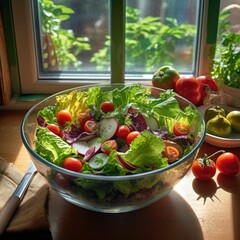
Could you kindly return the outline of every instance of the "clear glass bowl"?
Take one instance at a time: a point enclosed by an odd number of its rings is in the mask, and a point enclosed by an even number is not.
[[[84,86],[63,91],[48,97],[31,108],[24,117],[21,128],[21,135],[23,142],[33,159],[32,159],[38,170],[47,180],[50,186],[62,196],[66,200],[78,206],[91,210],[100,212],[113,213],[127,212],[142,208],[155,202],[170,192],[173,188],[186,174],[190,168],[192,162],[196,156],[200,147],[203,143],[206,131],[204,121],[199,111],[199,121],[195,126],[195,138],[194,149],[179,160],[164,168],[134,175],[116,176],[104,176],[85,174],[70,171],[54,164],[43,158],[34,151],[34,142],[36,138],[36,131],[38,126],[37,119],[37,112],[47,106],[55,104],[55,99],[57,95],[64,94],[76,90],[87,91],[91,86]],[[119,181],[130,185],[139,184],[143,184],[141,188],[126,197],[121,193],[114,189],[114,185]],[[77,181],[84,181],[95,189],[108,189],[108,194],[104,196],[100,192],[77,188],[73,183]],[[108,91],[117,88],[123,88],[127,84],[101,84],[101,90]],[[188,101],[180,96],[176,96],[181,107],[185,107],[192,104]],[[151,88],[153,97],[157,95],[164,90],[146,86]],[[154,183],[151,188],[145,187],[144,184],[146,181]],[[193,106],[197,111],[197,107]]]

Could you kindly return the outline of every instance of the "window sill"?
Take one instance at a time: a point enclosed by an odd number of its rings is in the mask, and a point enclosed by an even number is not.
[[[31,97],[32,98],[20,97],[21,98],[16,97],[12,97],[7,105],[1,106],[0,105],[0,110],[28,110],[37,103],[43,99],[43,97],[37,96],[37,94],[35,98],[33,94]]]

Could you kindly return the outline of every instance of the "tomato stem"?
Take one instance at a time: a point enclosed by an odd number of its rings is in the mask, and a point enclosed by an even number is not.
[[[220,150],[214,153],[209,156],[206,155],[206,159],[209,159],[216,155],[220,153],[224,153],[226,151],[222,150]]]
[[[160,77],[164,76],[164,72],[162,71],[158,71],[158,73]]]

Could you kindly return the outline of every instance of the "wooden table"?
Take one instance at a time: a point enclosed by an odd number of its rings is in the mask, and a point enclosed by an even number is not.
[[[240,239],[240,174],[232,178],[220,178],[218,172],[211,183],[207,184],[200,184],[195,181],[191,171],[180,181],[171,193],[157,202],[143,209],[132,212],[120,214],[106,214],[89,211],[73,205],[67,202],[52,191],[50,191],[49,210],[49,222],[53,239],[59,240],[66,239],[129,239],[160,239],[167,240],[172,239],[217,240],[222,239],[227,240]],[[0,151],[0,155],[8,161],[13,163],[21,172],[25,172],[28,166],[30,156],[21,141],[20,134],[20,125],[26,111],[0,111],[0,130],[1,136]],[[202,156],[204,152],[210,154],[219,149],[204,142],[198,156]],[[233,149],[225,149],[233,152],[240,157],[240,148]]]

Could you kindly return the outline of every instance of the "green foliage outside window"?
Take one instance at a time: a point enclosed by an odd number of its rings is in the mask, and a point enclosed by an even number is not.
[[[138,9],[127,7],[126,16],[127,20],[126,29],[126,38],[125,42],[126,58],[126,68],[134,67],[134,69],[139,69],[143,72],[148,71],[153,71],[161,65],[172,64],[170,65],[175,65],[177,60],[175,54],[176,50],[183,45],[193,50],[194,46],[194,39],[196,35],[196,26],[189,24],[179,24],[175,18],[166,18],[163,23],[159,17],[150,16],[143,18],[140,17],[140,12]],[[61,22],[69,19],[74,12],[72,9],[62,5],[55,5],[52,0],[40,0],[40,9],[42,33],[45,34],[50,34],[55,48],[59,64],[59,69],[64,70],[80,70],[81,62],[81,52],[91,50],[91,47],[86,37],[75,37],[74,32],[70,29],[63,29],[61,26]],[[110,36],[107,34],[104,47],[97,52],[94,53],[90,60],[91,63],[96,63],[96,70],[103,70],[110,66]],[[181,63],[182,59],[179,60]]]
[[[43,35],[50,35],[55,48],[56,53],[58,60],[59,65],[59,69],[63,70],[67,70],[72,69],[76,70],[80,69],[81,63],[78,59],[78,57],[83,51],[87,51],[91,49],[91,48],[86,37],[75,37],[74,32],[70,29],[63,29],[61,26],[61,22],[69,19],[74,12],[72,9],[62,5],[55,5],[52,0],[39,0],[40,6],[41,26]]]
[[[194,25],[188,24],[178,24],[177,20],[172,18],[167,18],[164,24],[159,17],[154,17],[150,16],[143,18],[140,17],[140,12],[138,9],[127,7],[126,16],[126,38],[125,42],[126,56],[126,68],[130,68],[132,67],[140,69],[143,71],[151,71],[159,67],[159,65],[164,65],[169,64],[174,65],[176,62],[175,50],[182,44],[186,45],[190,48],[194,48],[194,38],[196,34],[196,29]],[[91,62],[95,62],[99,71],[109,65],[110,57],[110,36],[106,36],[105,46],[92,56]]]

